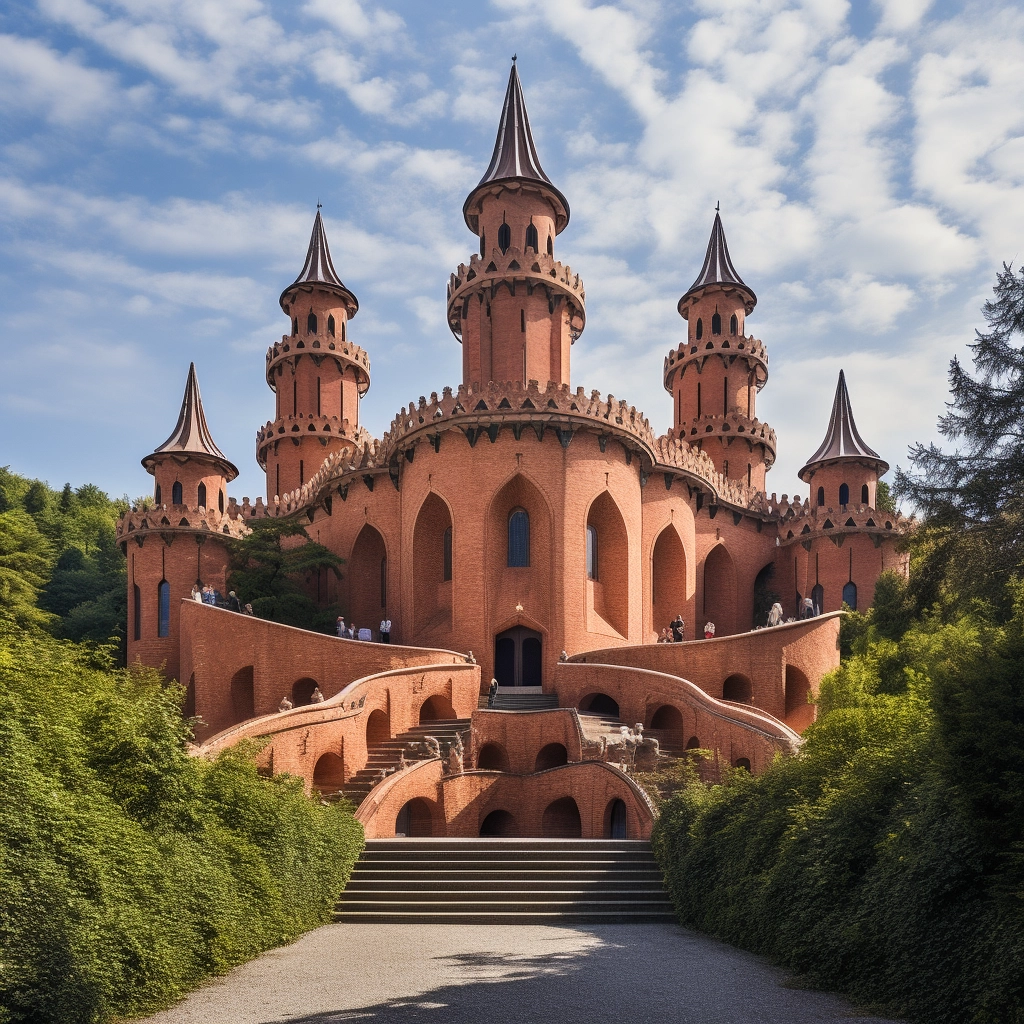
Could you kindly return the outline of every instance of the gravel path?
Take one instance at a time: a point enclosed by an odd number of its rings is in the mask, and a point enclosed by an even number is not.
[[[638,1024],[668,1022],[710,1024],[893,1024],[858,1014],[835,996],[785,987],[785,976],[758,958],[674,925],[513,926],[454,925],[424,926],[334,924],[313,931],[291,945],[267,953],[197,991],[175,1007],[148,1019],[153,1024],[330,1024],[350,1021],[452,1024],[508,1024],[524,1022]]]

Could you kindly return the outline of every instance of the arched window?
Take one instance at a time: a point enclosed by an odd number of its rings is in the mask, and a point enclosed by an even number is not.
[[[861,490],[861,502],[864,506],[869,504],[869,488],[867,484],[863,484]]]
[[[179,482],[175,482],[172,487],[172,504],[177,505],[183,504],[183,497],[182,484]]]
[[[733,314],[730,320],[730,334],[734,336],[738,334],[738,320],[737,315]]]
[[[528,513],[523,509],[519,508],[512,511],[508,521],[508,549],[507,566],[512,567],[530,567],[530,530]]]
[[[825,493],[823,487],[819,487],[817,493],[817,504],[819,507],[823,507],[825,503]]]
[[[712,335],[720,335],[722,327],[721,317],[717,310],[713,315],[711,324],[712,328]]]
[[[304,460],[300,459],[299,464],[300,488],[304,483]]]
[[[206,508],[207,502],[207,491],[205,483],[201,482],[198,486],[198,493],[197,498],[199,507]]]
[[[752,468],[751,464],[748,464],[747,469],[747,485],[748,487],[752,486]]]
[[[156,484],[155,491],[155,503],[159,506],[162,502],[162,495],[161,488],[160,484]]]
[[[297,318],[292,318],[292,335],[294,336],[298,334],[298,322]]]
[[[596,527],[592,525],[588,525],[586,529],[586,566],[587,578],[591,580],[598,580],[599,563],[598,560],[598,536]]]
[[[841,483],[839,490],[839,503],[841,507],[849,504],[849,486],[845,483]]]
[[[511,233],[510,228],[504,221],[498,230],[498,246],[504,254],[510,246],[511,240]]]
[[[141,589],[137,584],[133,584],[133,638],[136,642],[141,639]]]
[[[481,232],[480,241],[480,255],[482,258],[485,254],[485,232]]]
[[[316,335],[318,326],[316,314],[311,311],[307,318],[307,333]]]
[[[218,507],[220,512],[223,513],[225,509],[225,495],[223,490],[220,490],[218,497]]]
[[[453,531],[451,525],[444,530],[443,539],[443,581],[448,581],[452,580],[452,545]]]
[[[815,615],[821,614],[823,610],[824,598],[824,592],[822,584],[818,583],[812,588],[811,597],[814,608]]]
[[[703,323],[701,318],[698,318],[695,329],[695,336],[696,340],[701,340],[703,335]]]
[[[328,334],[332,337],[336,337],[336,323],[335,318],[332,314],[328,316],[327,326]]]
[[[857,588],[854,582],[851,581],[844,585],[842,593],[842,600],[844,604],[848,605],[851,610],[857,611]]]
[[[169,636],[170,596],[170,585],[166,580],[162,580],[158,586],[158,637],[163,638]]]
[[[525,245],[526,249],[532,248],[535,252],[539,250],[538,234],[536,226],[531,222],[526,229],[526,236]]]
[[[553,256],[553,239],[549,234],[547,242],[547,253],[549,256]]]
[[[347,334],[346,321],[342,321],[341,336],[342,341],[347,340]]]
[[[521,333],[525,333],[526,329],[525,314],[525,310],[521,308]]]

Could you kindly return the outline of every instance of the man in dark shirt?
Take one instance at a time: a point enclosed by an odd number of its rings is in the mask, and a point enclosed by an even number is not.
[[[676,618],[669,624],[672,631],[672,636],[673,642],[682,642],[684,639],[684,634],[685,624],[682,618],[681,614],[677,614]]]

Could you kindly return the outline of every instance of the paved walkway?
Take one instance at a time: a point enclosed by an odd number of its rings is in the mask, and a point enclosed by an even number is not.
[[[450,1024],[515,1024],[541,1022],[556,1024],[669,1024],[893,1024],[858,1014],[837,997],[785,987],[785,976],[759,959],[674,925],[508,926],[423,926],[334,924],[311,932],[293,944],[267,953],[196,992],[175,1007],[148,1019],[153,1024],[331,1024],[349,1021]]]

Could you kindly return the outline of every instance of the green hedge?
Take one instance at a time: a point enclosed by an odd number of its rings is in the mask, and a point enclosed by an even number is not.
[[[682,922],[777,960],[809,984],[843,991],[863,1006],[928,1024],[1020,1024],[1024,1019],[1024,603],[1017,587],[1015,618],[1003,627],[976,615],[949,626],[927,620],[892,640],[883,628],[869,627],[856,642],[856,653],[823,682],[819,720],[808,731],[802,753],[779,761],[757,779],[738,772],[725,786],[691,787],[667,803],[654,831],[654,845]]]
[[[213,762],[187,754],[188,726],[181,717],[182,688],[165,684],[156,672],[112,670],[104,653],[39,634],[0,634],[0,1022],[97,1022],[144,1013],[168,1004],[201,981],[328,920],[364,842],[361,828],[348,810],[307,799],[298,780],[257,774],[252,748],[235,748]]]

